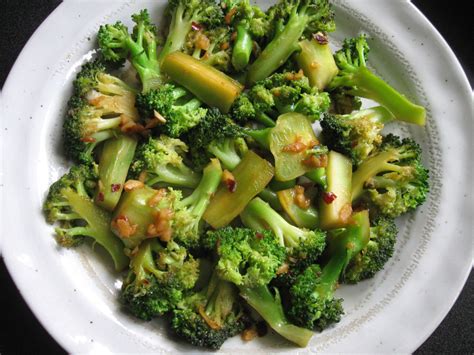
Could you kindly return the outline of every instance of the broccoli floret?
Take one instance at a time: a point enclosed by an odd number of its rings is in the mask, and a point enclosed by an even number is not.
[[[181,187],[196,187],[199,183],[201,176],[186,166],[183,161],[183,157],[188,150],[188,146],[183,141],[163,135],[157,138],[149,138],[148,142],[141,143],[138,148],[130,170],[130,177],[137,178],[142,172],[146,172],[146,185],[153,186],[159,183],[163,183]]]
[[[232,50],[232,66],[238,71],[243,70],[249,63],[253,49],[255,40],[259,40],[267,34],[270,28],[270,24],[264,12],[257,6],[252,6],[249,0],[225,0],[220,3],[226,13],[225,22],[231,26],[236,34]]]
[[[185,47],[187,53],[209,65],[221,71],[228,73],[231,68],[231,52],[230,41],[231,33],[228,27],[223,26],[211,29],[201,29],[189,32]]]
[[[290,290],[290,298],[291,302],[288,313],[291,318],[295,323],[305,328],[323,330],[333,323],[338,322],[343,313],[342,300],[335,298],[334,292],[341,274],[352,258],[359,253],[367,244],[369,240],[369,223],[368,210],[353,215],[354,224],[346,228],[331,232],[330,239],[331,243],[328,248],[328,261],[322,269],[316,264],[311,265],[298,275]]]
[[[198,124],[207,113],[207,109],[201,107],[203,103],[196,98],[191,96],[184,88],[177,87],[172,84],[166,84],[157,89],[153,89],[145,93],[137,95],[136,104],[141,116],[146,119],[154,119],[161,120],[156,127],[156,130],[173,138],[177,138]]]
[[[272,291],[268,284],[275,276],[277,271],[283,263],[286,258],[285,248],[281,246],[272,232],[263,230],[255,231],[250,229],[226,227],[209,233],[215,242],[218,260],[216,270],[221,279],[234,283],[240,289],[240,294],[260,315],[275,331],[287,339],[301,346],[306,346],[313,334],[309,331],[295,326],[288,321],[285,315],[279,294],[277,290]]]
[[[352,178],[352,200],[355,201],[362,197],[368,200],[377,213],[389,217],[394,218],[421,205],[426,199],[429,189],[429,176],[428,171],[421,162],[421,148],[416,142],[408,138],[402,139],[389,133],[383,140],[381,146],[359,165]]]
[[[325,247],[326,233],[318,229],[312,230],[296,227],[285,220],[279,213],[272,209],[270,205],[257,197],[250,202],[240,216],[242,221],[246,226],[257,230],[262,229],[267,229],[272,230],[281,245],[287,248],[289,258],[292,262],[302,267],[314,263],[322,253]]]
[[[201,123],[188,132],[185,139],[190,147],[191,156],[196,167],[199,167],[203,162],[207,163],[212,155],[217,157],[221,162],[225,168],[232,170],[238,165],[241,159],[241,149],[245,150],[245,142],[242,143],[242,129],[231,120],[229,116],[222,114],[217,108],[211,108],[206,115],[201,121]]]
[[[56,238],[59,244],[65,247],[73,247],[81,244],[85,237],[90,237],[98,244],[104,247],[113,259],[116,269],[121,271],[128,264],[128,260],[123,251],[124,245],[109,229],[111,217],[109,213],[96,206],[91,197],[97,185],[98,175],[96,166],[79,165],[72,167],[68,173],[64,175],[50,187],[48,194],[43,206],[43,210],[49,223],[56,223],[60,224],[56,229]]]
[[[240,333],[245,328],[246,317],[239,302],[238,295],[238,291],[232,283],[222,280],[218,277],[216,272],[214,272],[208,284],[202,291],[192,294],[185,299],[182,306],[172,312],[171,327],[174,333],[179,337],[184,339],[193,345],[218,350],[228,338]]]
[[[360,110],[362,106],[362,102],[360,98],[349,94],[343,89],[338,89],[329,93],[330,95],[331,104],[329,110],[330,113],[335,114],[343,115],[352,113],[354,111]]]
[[[269,43],[255,61],[249,68],[247,77],[247,81],[250,85],[267,77],[277,70],[282,64],[286,63],[292,54],[300,48],[298,43],[302,36],[310,37],[314,33],[321,31],[335,31],[334,15],[328,0],[280,0],[281,1],[268,10],[267,14],[269,19],[272,23],[271,37],[268,39]]]
[[[204,168],[202,178],[198,185],[192,194],[181,200],[175,202],[175,208],[173,220],[173,227],[174,239],[178,240],[180,243],[189,248],[199,248],[200,239],[202,232],[202,226],[201,219],[209,203],[211,198],[214,194],[219,186],[222,173],[221,165],[217,159],[211,159],[210,163]]]
[[[169,0],[166,12],[168,18],[171,18],[166,41],[164,46],[158,57],[160,64],[166,56],[171,53],[177,51],[181,51],[185,49],[186,39],[193,26],[206,26],[209,30],[223,24],[223,16],[222,9],[212,0]]]
[[[183,247],[172,241],[168,242],[165,248],[156,238],[144,241],[132,255],[130,263],[130,270],[123,283],[120,295],[120,301],[133,315],[144,320],[150,320],[175,308],[183,301],[185,291],[194,287],[199,275],[199,261],[194,259]]]
[[[384,217],[380,217],[371,223],[370,232],[370,241],[364,249],[352,259],[345,269],[341,279],[348,283],[356,283],[362,280],[372,278],[378,271],[382,270],[384,266],[393,254],[398,231],[393,219]]]
[[[156,27],[151,22],[148,11],[145,9],[131,16],[135,24],[133,29],[133,33],[129,34],[128,28],[122,23],[118,22],[101,26],[98,33],[98,40],[101,51],[105,59],[113,62],[122,61],[129,58],[133,66],[136,70],[141,80],[143,92],[159,86],[162,81],[157,54],[157,48]]]
[[[399,120],[419,125],[424,125],[426,120],[426,112],[424,107],[414,104],[384,81],[369,70],[366,65],[369,48],[365,35],[361,35],[358,37],[345,40],[342,49],[336,52],[334,56],[337,65],[339,69],[338,75],[329,83],[328,90],[330,91],[342,89],[349,94],[374,100],[386,108]]]
[[[274,120],[280,115],[289,112],[298,112],[304,114],[313,122],[319,119],[321,114],[327,111],[329,107],[330,101],[328,94],[323,92],[320,93],[309,85],[308,78],[303,75],[302,72],[297,73],[293,72],[275,73],[268,78],[258,82],[248,91],[244,93],[237,99],[232,108],[232,115],[238,122],[245,122],[248,120],[255,120],[260,122],[267,126],[275,126]]]
[[[359,165],[361,161],[365,160],[370,154],[382,141],[382,137],[380,133],[386,123],[394,120],[393,115],[383,107],[379,106],[345,115],[336,115],[326,114],[321,121],[322,133],[323,142],[331,149],[341,153],[351,158],[355,166]]]
[[[63,130],[65,150],[68,157],[80,163],[90,163],[94,161],[93,150],[98,144],[121,133],[121,126],[126,122],[138,122],[138,113],[135,107],[135,90],[118,78],[107,73],[106,67],[100,59],[83,65],[73,84],[74,89],[73,94],[68,103],[68,110]]]

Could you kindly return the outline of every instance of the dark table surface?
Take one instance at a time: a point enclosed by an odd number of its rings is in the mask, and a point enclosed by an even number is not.
[[[41,353],[49,354],[64,353],[64,351],[44,329],[34,316],[22,298],[8,273],[1,258],[0,263],[0,303],[2,310],[0,330],[0,354],[17,353]],[[37,0],[33,1],[19,0],[3,0],[0,15],[0,86],[2,86],[16,58],[29,38],[41,23],[61,1],[55,0]],[[469,354],[474,352],[474,309],[473,305],[474,283],[474,278],[471,272],[469,279],[455,305],[441,324],[423,345],[417,350],[416,354],[449,353]],[[444,2],[439,2],[418,0],[413,1],[438,29],[453,49],[460,60],[472,84],[473,59],[472,54],[472,27],[471,23],[472,7],[471,2],[456,2],[454,10],[448,10]]]

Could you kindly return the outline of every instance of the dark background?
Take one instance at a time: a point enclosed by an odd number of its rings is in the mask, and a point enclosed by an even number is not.
[[[0,304],[1,310],[0,323],[0,354],[19,353],[36,353],[61,354],[65,351],[53,340],[36,319],[18,292],[1,259],[0,264]],[[0,86],[3,86],[9,71],[24,45],[35,30],[61,1],[55,0],[37,0],[33,1],[19,0],[2,0],[2,8],[0,12]],[[428,340],[417,350],[416,354],[451,353],[465,354],[474,352],[474,309],[473,305],[474,279],[471,273],[467,283],[455,305],[441,324]],[[453,2],[453,10],[449,9],[445,2],[441,2],[417,0],[413,2],[430,20],[445,38],[460,60],[472,85],[473,57],[471,16],[472,12],[472,5],[470,1],[463,2],[459,1]]]

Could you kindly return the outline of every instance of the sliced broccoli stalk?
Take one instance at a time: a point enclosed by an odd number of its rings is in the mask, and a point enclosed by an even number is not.
[[[194,287],[199,275],[199,261],[194,259],[183,247],[173,242],[169,242],[164,248],[156,238],[144,241],[133,254],[130,263],[130,269],[123,283],[119,298],[121,302],[130,313],[139,318],[148,321],[178,307],[183,301],[185,292]]]
[[[370,156],[359,165],[352,178],[352,202],[364,196],[380,214],[394,218],[421,205],[425,200],[429,190],[428,171],[421,162],[421,147],[410,138],[401,139],[395,135],[389,134],[384,138],[380,147]]]
[[[424,107],[415,104],[397,91],[383,80],[368,69],[366,64],[369,48],[365,35],[361,35],[358,37],[345,40],[342,49],[336,52],[334,56],[339,69],[339,74],[328,84],[328,90],[342,89],[346,92],[353,95],[371,99],[375,101],[386,108],[399,120],[423,126],[426,122],[426,111]]]
[[[298,42],[304,33],[310,35],[319,31],[335,31],[334,15],[331,9],[329,2],[325,0],[302,0],[300,1],[281,1],[268,11],[272,14],[278,28],[270,42],[251,66],[248,71],[247,80],[247,84],[253,84],[267,77],[277,70],[283,63],[287,62],[291,55],[300,49]]]
[[[157,49],[156,28],[151,23],[148,11],[145,9],[131,16],[135,24],[132,34],[129,34],[128,29],[123,23],[118,22],[101,26],[98,33],[98,40],[101,52],[105,59],[116,62],[129,58],[133,66],[136,70],[140,78],[144,92],[157,87],[161,84],[162,80],[160,73],[160,69],[159,62],[157,58]]]
[[[116,270],[122,270],[128,265],[128,259],[123,252],[124,246],[120,240],[112,233],[109,227],[111,218],[109,213],[96,206],[90,196],[96,185],[98,177],[94,167],[82,165],[72,167],[70,171],[62,177],[50,187],[48,194],[43,206],[43,210],[49,223],[60,223],[56,230],[57,242],[64,247],[73,247],[81,244],[85,237],[89,237],[106,250],[113,260]]]

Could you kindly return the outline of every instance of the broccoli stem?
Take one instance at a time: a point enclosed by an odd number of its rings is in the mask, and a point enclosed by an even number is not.
[[[217,189],[220,183],[222,172],[222,170],[218,159],[211,159],[211,163],[206,166],[203,171],[203,176],[200,183],[191,195],[178,202],[179,208],[187,207],[192,209],[191,213],[196,216],[202,216],[210,202],[211,197]]]
[[[126,179],[135,151],[138,142],[135,138],[127,136],[120,136],[105,142],[99,160],[99,182],[96,197],[96,204],[109,211],[113,211],[119,201],[121,195],[123,190],[123,185]]]
[[[426,112],[424,107],[417,105],[413,103],[383,80],[374,74],[368,69],[365,67],[360,67],[353,73],[351,89],[347,92],[356,96],[359,96],[374,100],[386,108],[399,120],[423,126],[426,122]]]
[[[221,161],[225,168],[231,170],[235,169],[240,162],[241,158],[237,153],[235,146],[235,141],[231,138],[227,138],[222,142],[212,143],[208,146],[207,150]]]
[[[201,175],[195,172],[186,166],[175,167],[168,165],[158,166],[155,172],[156,176],[146,181],[147,185],[153,186],[161,182],[177,186],[184,187],[192,188],[196,187],[199,183],[201,179]]]
[[[266,47],[260,55],[250,67],[247,76],[247,83],[251,85],[258,81],[265,79],[275,71],[288,60],[291,55],[300,48],[298,41],[303,33],[308,21],[308,17],[303,15],[293,14],[284,28],[282,32],[277,35]]]
[[[270,126],[269,128],[261,129],[257,130],[251,129],[246,130],[245,133],[247,135],[253,139],[264,148],[268,150],[270,149],[270,140],[272,129]]]
[[[302,347],[306,347],[313,335],[312,331],[294,325],[289,322],[286,317],[283,309],[278,291],[275,290],[276,293],[274,297],[266,285],[250,288],[240,287],[240,295],[245,299],[248,304],[256,310],[269,325],[273,329],[279,334],[290,341]]]
[[[316,183],[320,186],[325,190],[327,189],[327,181],[326,168],[317,168],[315,169],[310,171],[305,174],[305,178],[306,177],[310,180]]]
[[[271,207],[275,210],[280,212],[283,211],[283,208],[278,197],[277,193],[267,187],[258,195],[261,199],[270,204]]]
[[[248,221],[251,225],[247,226],[254,229],[252,225],[256,225],[255,221],[260,220],[262,225],[267,225],[274,233],[279,240],[280,244],[289,248],[298,247],[300,239],[304,238],[304,231],[299,228],[288,223],[279,213],[272,209],[268,203],[257,197],[250,202],[241,214],[241,219],[246,226]]]
[[[237,71],[241,71],[248,65],[253,47],[253,41],[251,36],[248,31],[248,27],[245,23],[241,23],[237,25],[237,34],[232,54],[232,64]]]
[[[78,214],[87,222],[88,226],[81,230],[71,231],[73,233],[80,233],[93,238],[95,242],[104,247],[114,261],[115,269],[118,271],[126,268],[129,260],[125,255],[123,250],[124,246],[120,240],[120,239],[115,236],[110,229],[110,216],[108,213],[97,206],[90,200],[80,195],[71,189],[66,189],[62,192],[74,211]]]
[[[257,112],[255,117],[256,121],[262,124],[267,127],[274,127],[276,124],[274,120],[264,112]]]

